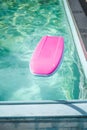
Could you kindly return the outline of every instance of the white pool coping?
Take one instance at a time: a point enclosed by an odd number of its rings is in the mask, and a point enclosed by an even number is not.
[[[66,12],[68,19],[71,29],[73,37],[77,50],[79,56],[82,66],[86,79],[87,77],[87,61],[84,54],[81,44],[81,40],[78,33],[76,27],[77,29],[76,24],[74,18],[72,18],[72,14],[69,6],[68,0],[63,0]]]
[[[19,103],[15,102],[14,103],[9,102],[3,103],[3,102],[1,103],[0,101],[0,118],[24,118],[22,117],[26,118],[43,117],[47,118],[45,117],[87,117],[87,101],[42,101],[44,102],[40,101],[42,102],[17,102]]]

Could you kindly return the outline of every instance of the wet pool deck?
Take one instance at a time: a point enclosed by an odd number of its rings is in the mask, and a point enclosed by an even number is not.
[[[87,61],[87,17],[83,10],[83,9],[79,1],[80,0],[68,0],[70,6],[74,17],[78,28],[82,39],[81,43],[82,45],[82,47]]]

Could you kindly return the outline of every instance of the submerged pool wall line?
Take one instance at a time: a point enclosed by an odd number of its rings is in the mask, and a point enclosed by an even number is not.
[[[79,32],[78,28],[75,21],[74,17],[70,8],[68,0],[63,0],[64,5],[68,19],[72,33],[76,48],[81,62],[82,66],[86,79],[87,79],[87,60],[83,51],[83,49],[81,43],[82,41],[81,36]]]

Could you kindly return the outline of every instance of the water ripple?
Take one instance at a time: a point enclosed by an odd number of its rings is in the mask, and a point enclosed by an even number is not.
[[[6,1],[2,0],[4,1],[0,1],[0,100],[48,100],[53,99],[51,100],[66,99],[83,99],[87,98],[87,85],[81,65],[78,56],[74,43],[72,35],[65,11],[62,2],[62,0],[49,0],[35,0],[23,1],[19,0],[15,1]],[[55,74],[49,77],[37,77],[32,75],[29,70],[29,63],[33,52],[37,44],[43,35],[50,35],[63,36],[64,38],[65,45],[64,56],[63,61],[59,69],[60,70],[57,70]]]

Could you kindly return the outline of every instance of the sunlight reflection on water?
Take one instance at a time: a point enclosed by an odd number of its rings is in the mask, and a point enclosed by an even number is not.
[[[66,99],[72,99],[85,98],[87,97],[83,97],[83,88],[86,88],[86,85],[84,76],[80,62],[76,51],[73,39],[69,25],[67,19],[62,2],[62,0],[54,0],[54,2],[51,0],[46,2],[45,0],[44,1],[40,0],[35,1],[30,0],[27,4],[27,2],[23,2],[19,0],[20,1],[14,2],[8,2],[7,0],[7,3],[3,1],[0,4],[1,4],[0,11],[0,44],[0,100],[48,100],[53,99],[51,100]],[[61,35],[64,37],[65,43],[65,47],[64,58],[59,70],[53,75],[49,77],[38,77],[34,76],[30,73],[29,66],[30,59],[33,52],[40,38],[45,35]]]

